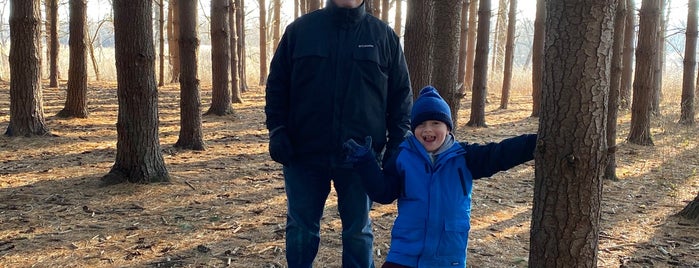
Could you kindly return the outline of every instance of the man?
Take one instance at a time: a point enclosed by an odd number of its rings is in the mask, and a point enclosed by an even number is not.
[[[407,68],[399,39],[390,27],[378,19],[366,13],[363,0],[327,0],[326,7],[303,16],[288,26],[272,60],[266,90],[266,123],[270,133],[269,151],[272,159],[284,165],[283,169],[287,199],[286,254],[288,267],[311,267],[318,250],[320,239],[320,221],[332,181],[338,197],[337,205],[342,223],[343,267],[373,267],[373,236],[368,212],[371,204],[361,185],[361,179],[344,160],[342,143],[349,139],[361,140],[370,135],[374,142],[373,151],[379,155],[384,151],[384,160],[395,150],[410,128],[409,114],[412,104],[412,95]]]

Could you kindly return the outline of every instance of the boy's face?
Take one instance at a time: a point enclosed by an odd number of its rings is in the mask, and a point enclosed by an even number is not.
[[[449,132],[447,125],[443,122],[436,120],[426,120],[420,124],[416,127],[414,133],[419,142],[423,145],[428,152],[432,153],[439,149],[445,141],[446,137]]]
[[[363,1],[364,0],[333,0],[333,1],[338,7],[347,8],[355,8],[361,5]]]

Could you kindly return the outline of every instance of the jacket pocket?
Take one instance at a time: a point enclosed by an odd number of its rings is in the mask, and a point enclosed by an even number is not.
[[[458,219],[456,220],[446,220],[442,234],[439,241],[437,253],[438,256],[449,257],[453,257],[457,259],[465,258],[465,251],[467,246],[468,234],[471,225],[467,219]]]
[[[400,218],[397,219],[391,232],[391,250],[402,255],[417,256],[421,253],[425,240],[425,226],[424,220],[404,220]]]
[[[353,50],[353,59],[357,72],[365,83],[373,84],[381,88],[385,88],[388,79],[387,64],[381,60],[382,58],[378,46],[371,44],[359,45]]]

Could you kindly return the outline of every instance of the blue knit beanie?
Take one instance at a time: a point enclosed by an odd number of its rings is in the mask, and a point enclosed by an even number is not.
[[[452,130],[453,126],[450,109],[448,105],[441,97],[436,89],[431,86],[426,86],[421,90],[417,99],[416,99],[412,108],[411,117],[411,130],[415,131],[415,128],[423,122],[429,120],[437,120],[445,123],[450,131]]]

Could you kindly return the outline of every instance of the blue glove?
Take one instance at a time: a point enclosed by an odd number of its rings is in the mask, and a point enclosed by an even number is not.
[[[362,162],[374,159],[374,154],[372,148],[372,140],[371,136],[365,136],[365,144],[361,145],[357,143],[352,139],[350,139],[343,143],[343,148],[346,156],[345,161],[347,163],[356,164],[354,163]]]
[[[272,159],[277,162],[283,165],[287,164],[291,161],[293,154],[293,148],[290,140],[284,126],[282,126],[275,129],[270,132],[269,148],[269,152]]]

